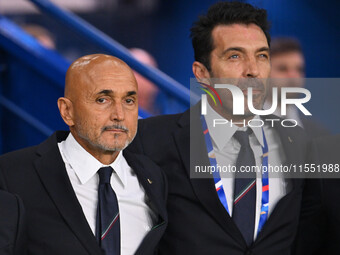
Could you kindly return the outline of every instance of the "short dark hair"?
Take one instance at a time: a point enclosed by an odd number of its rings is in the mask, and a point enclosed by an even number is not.
[[[300,43],[297,39],[290,37],[278,37],[274,39],[273,39],[271,43],[271,47],[270,52],[272,57],[276,55],[293,52],[298,52],[302,54],[303,53],[302,48]]]
[[[267,39],[268,45],[270,45],[269,24],[266,10],[257,8],[247,3],[235,2],[218,2],[210,7],[206,15],[200,16],[198,20],[193,25],[190,30],[195,60],[203,64],[209,71],[211,70],[210,61],[210,54],[213,49],[212,31],[216,26],[221,25],[243,24],[247,25],[254,24],[260,27],[264,33]]]

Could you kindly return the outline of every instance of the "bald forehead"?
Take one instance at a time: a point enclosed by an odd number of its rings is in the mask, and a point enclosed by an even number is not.
[[[68,96],[72,91],[73,93],[76,86],[78,88],[82,85],[87,84],[91,84],[95,80],[102,80],[116,78],[128,79],[135,83],[135,79],[132,71],[126,63],[119,59],[115,57],[107,55],[101,54],[95,54],[82,57],[73,62],[69,68],[66,74],[65,91],[65,96]]]
[[[69,69],[70,72],[88,71],[95,68],[102,67],[106,67],[116,69],[123,69],[125,68],[130,69],[125,62],[115,57],[107,55],[99,54],[93,54],[95,55],[90,55],[82,57],[78,59],[72,63]]]

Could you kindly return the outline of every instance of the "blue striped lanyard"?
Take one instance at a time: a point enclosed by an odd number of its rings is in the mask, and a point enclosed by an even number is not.
[[[268,146],[263,129],[262,127],[263,140],[262,153],[263,151],[262,158],[262,190],[261,209],[259,222],[258,229],[258,234],[260,232],[266,221],[268,217],[269,192],[268,167]],[[213,148],[209,132],[205,119],[202,115],[201,120],[203,131],[204,136],[209,158],[210,164],[216,171],[213,171],[213,176],[215,184],[215,188],[218,196],[222,204],[230,216],[230,214],[222,182],[219,171],[217,171],[217,163],[215,154]]]

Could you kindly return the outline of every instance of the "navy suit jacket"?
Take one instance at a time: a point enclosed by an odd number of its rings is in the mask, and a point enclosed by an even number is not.
[[[59,151],[57,143],[66,139],[68,132],[58,131],[39,145],[6,154],[0,157],[0,187],[20,196],[24,203],[27,213],[28,237],[28,254],[37,255],[101,255],[102,252],[90,228],[68,177],[65,166]],[[124,150],[123,154],[129,164],[134,171],[140,183],[143,187],[149,199],[149,205],[158,217],[158,221],[154,223],[154,227],[150,230],[137,250],[136,254],[156,254],[158,243],[165,230],[167,223],[167,217],[165,206],[167,186],[165,176],[153,162],[144,156],[131,153]]]
[[[312,139],[318,137],[326,136],[330,135],[330,131],[327,129],[320,123],[314,119],[313,118],[309,118],[301,114],[301,120],[305,131],[308,137],[308,138]]]

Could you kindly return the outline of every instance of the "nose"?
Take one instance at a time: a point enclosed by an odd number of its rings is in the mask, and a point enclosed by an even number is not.
[[[116,121],[123,121],[125,116],[124,111],[124,110],[123,106],[121,102],[116,102],[112,107],[111,120]]]
[[[255,58],[250,58],[245,61],[244,73],[244,77],[247,78],[255,78],[259,76],[259,71],[258,64]]]

